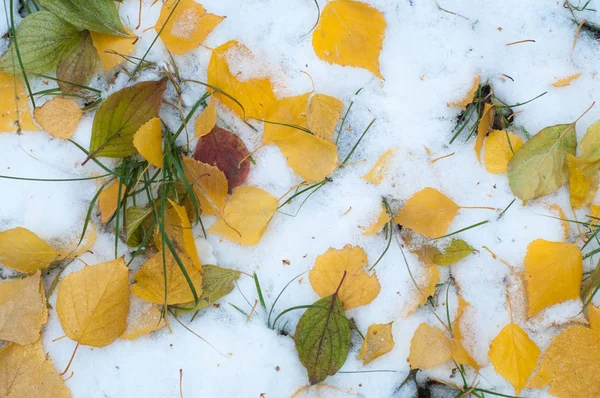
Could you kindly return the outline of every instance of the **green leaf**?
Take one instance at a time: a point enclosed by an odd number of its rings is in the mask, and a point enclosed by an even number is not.
[[[79,86],[86,86],[97,70],[100,61],[90,34],[87,30],[79,33],[81,38],[79,43],[65,52],[59,62],[56,72],[59,87],[64,94],[90,94],[85,89]]]
[[[134,247],[139,246],[142,242],[144,235],[147,231],[144,227],[144,223],[152,213],[152,209],[138,206],[131,206],[126,209],[126,223],[125,228],[127,246]]]
[[[508,171],[509,184],[514,194],[522,200],[531,200],[552,193],[563,185],[568,179],[568,172],[567,159],[569,154],[575,155],[577,143],[574,124],[564,124],[544,128],[522,146],[510,161]]]
[[[334,375],[342,367],[346,360],[350,349],[351,331],[350,324],[343,310],[343,305],[337,294],[323,298],[314,303],[315,308],[309,308],[302,316],[297,325],[294,337],[296,347],[301,362],[307,370],[310,383],[314,385],[323,381],[330,375]]]
[[[447,266],[451,265],[457,262],[466,257],[474,252],[473,247],[463,240],[459,239],[453,239],[446,247],[443,253],[436,254],[433,258],[433,262],[438,265]]]
[[[54,71],[64,53],[76,46],[80,40],[80,34],[74,27],[58,18],[48,11],[40,11],[29,15],[21,22],[16,31],[16,38],[24,68],[27,72],[40,73]],[[14,45],[12,42],[9,49],[0,59],[0,69],[12,74],[14,70],[20,70],[20,67]]]
[[[231,292],[235,286],[235,282],[239,277],[241,273],[238,271],[231,269],[223,268],[213,265],[203,265],[202,282],[203,287],[201,296],[199,297],[198,304],[194,306],[194,302],[178,305],[178,311],[185,312],[202,310]]]
[[[92,128],[92,134],[89,153],[89,158],[100,156],[102,157],[121,158],[138,153],[133,144],[134,135],[142,125],[151,119],[158,116],[162,100],[163,93],[166,88],[167,80],[164,78],[159,81],[149,81],[130,86],[112,94],[101,104],[95,116]]]
[[[125,37],[129,36],[122,26],[118,12],[113,0],[37,0],[43,7],[57,16],[68,22],[80,30],[88,29],[87,30]]]

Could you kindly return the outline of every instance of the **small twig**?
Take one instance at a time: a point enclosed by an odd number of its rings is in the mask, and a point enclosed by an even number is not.
[[[532,42],[530,43],[535,43],[536,41],[532,39],[525,39],[527,40],[522,40],[509,43],[506,44],[506,46],[510,46],[518,44]]]

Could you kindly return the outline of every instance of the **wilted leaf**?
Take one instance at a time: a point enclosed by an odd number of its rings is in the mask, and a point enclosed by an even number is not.
[[[196,138],[202,137],[208,134],[212,131],[215,126],[217,117],[216,101],[212,97],[207,100],[208,103],[206,107],[202,112],[196,119],[194,125],[194,134]]]
[[[404,227],[409,228],[422,235],[429,238],[436,238],[444,235],[458,212],[459,206],[447,197],[438,191],[432,188],[426,188],[412,195],[405,204],[395,219],[396,223]]]
[[[129,206],[126,211],[126,225],[125,223],[126,240],[127,246],[136,247],[142,243],[144,235],[147,231],[144,227],[145,222],[152,213],[152,209],[138,206]]]
[[[80,30],[86,29],[91,31],[123,36],[127,35],[121,24],[118,12],[113,1],[101,0],[39,0],[39,2],[44,8],[73,25]]]
[[[203,265],[202,280],[202,294],[199,298],[198,304],[194,306],[194,302],[177,305],[178,310],[185,311],[198,311],[205,308],[231,292],[235,286],[235,282],[241,274],[240,272],[232,269],[223,268],[213,265]]]
[[[345,363],[350,348],[351,334],[350,324],[343,311],[342,304],[337,294],[325,297],[314,303],[314,307],[307,309],[298,322],[294,336],[295,345],[301,362],[308,372],[309,381],[312,385],[322,382],[330,375],[334,375]],[[338,286],[341,279],[337,281]]]
[[[17,227],[6,231],[0,232],[0,263],[6,267],[28,274],[34,273],[38,270],[42,270],[49,266],[51,263],[59,258],[59,253],[31,231],[21,227]]]
[[[527,287],[529,306],[528,315],[531,317],[544,308],[569,300],[578,298],[582,275],[582,254],[578,247],[569,243],[552,242],[541,239],[537,239],[529,244],[524,262],[526,273]]]
[[[18,77],[6,73],[0,72],[0,131],[5,132],[13,132],[23,130],[31,130],[36,131],[40,129],[34,123],[29,110],[29,102],[24,85]]]
[[[307,128],[316,136],[327,141],[334,142],[333,136],[334,134],[335,128],[341,116],[343,109],[343,102],[337,98],[322,94],[314,94],[311,99],[308,110],[307,119]]]
[[[381,155],[371,170],[364,176],[362,178],[374,184],[380,184],[388,168],[395,151],[394,149],[389,149]]]
[[[122,257],[118,259],[92,266],[87,266],[66,276],[59,285],[56,306],[56,310],[65,334],[71,339],[79,343],[96,347],[104,347],[115,341],[126,330],[126,322],[129,310],[129,283],[128,270]]]
[[[384,205],[382,203],[380,214],[375,222],[370,225],[368,229],[363,232],[364,235],[372,235],[377,233],[382,230],[387,223],[391,220],[391,216],[387,211]]]
[[[347,273],[343,283],[339,290],[338,295],[346,310],[368,304],[376,298],[381,288],[375,272],[370,276],[364,269],[368,262],[366,254],[362,248],[358,246],[347,245],[341,250],[331,248],[316,258],[314,266],[309,273],[309,278],[312,286],[316,293],[323,297],[329,296],[336,292],[344,273]]]
[[[444,363],[452,358],[451,353],[451,345],[449,339],[445,336],[443,331],[426,323],[421,323],[417,328],[411,340],[410,353],[408,359],[411,369],[430,369],[436,366]]]
[[[91,36],[93,40],[93,44],[96,49],[98,56],[102,63],[104,70],[107,71],[111,70],[126,60],[126,56],[130,55],[133,51],[138,38],[134,36],[133,37],[131,32],[127,31],[128,36],[124,37],[103,33],[95,32],[91,32]]]
[[[255,187],[247,186],[240,186],[234,190],[232,194],[226,201],[223,213],[223,217],[218,219],[207,232],[218,234],[232,241],[245,245],[254,245],[259,242],[266,229],[269,222],[277,210],[278,204],[277,198],[267,192]]]
[[[488,103],[485,103],[482,115],[477,128],[477,134],[475,146],[475,150],[477,159],[480,163],[481,150],[486,136],[492,127],[494,119],[494,106]]]
[[[198,141],[194,155],[194,159],[199,161],[216,167],[224,173],[228,183],[229,192],[244,183],[248,175],[250,167],[249,153],[244,143],[238,136],[227,130],[215,126],[210,133],[201,137]]]
[[[510,186],[514,194],[522,200],[527,200],[537,198],[553,192],[564,184],[568,179],[567,156],[575,154],[577,144],[574,124],[558,125],[544,128],[522,146],[509,162],[508,175]]]
[[[90,80],[97,70],[100,59],[97,54],[89,31],[84,31],[79,33],[80,37],[78,44],[64,52],[58,64],[56,71],[57,83],[63,94],[89,94],[87,90],[76,85],[82,86],[87,85]]]
[[[553,87],[562,87],[569,86],[572,81],[577,79],[581,77],[582,73],[576,73],[578,74],[571,75],[567,77],[560,79],[559,79],[552,83]]]
[[[456,102],[447,103],[448,108],[449,107],[459,107],[464,108],[471,103],[472,103],[476,93],[479,87],[480,81],[480,77],[479,75],[475,76],[475,77],[471,88],[464,98]]]
[[[484,163],[487,171],[493,174],[500,174],[508,171],[508,165],[513,156],[523,145],[523,140],[518,136],[513,133],[500,130],[493,130],[488,136],[485,144]]]
[[[105,224],[109,221],[116,211],[119,203],[123,198],[125,194],[127,189],[125,185],[115,180],[107,187],[102,190],[98,197],[98,204],[100,212],[101,220],[102,224]]]
[[[216,167],[184,156],[182,159],[185,175],[189,183],[193,188],[200,203],[203,214],[212,215],[222,215],[228,190],[228,182],[223,172]]]
[[[446,266],[453,264],[473,253],[474,251],[473,247],[468,244],[468,243],[461,239],[452,239],[450,243],[446,247],[443,253],[438,254],[433,257],[433,262],[436,264]]]
[[[80,119],[83,113],[77,102],[71,99],[60,97],[55,97],[34,110],[34,115],[35,119],[45,131],[56,138],[67,139],[71,138],[74,133]]]
[[[375,359],[391,351],[394,346],[394,342],[392,332],[392,322],[385,324],[373,324],[369,326],[362,346],[357,359],[363,360],[363,366],[371,362]]]
[[[382,13],[375,8],[362,2],[346,0],[329,1],[323,10],[318,24],[312,35],[312,42],[316,55],[321,59],[329,63],[365,68],[380,78],[384,78],[379,71],[379,55],[382,47],[386,25],[386,21]]]
[[[495,337],[490,346],[489,357],[497,372],[509,381],[515,389],[518,396],[529,377],[536,368],[538,359],[541,354],[540,349],[518,325],[514,323],[510,323]]]
[[[166,326],[166,322],[162,314],[161,310],[157,304],[149,303],[141,300],[134,296],[129,298],[131,303],[127,321],[127,328],[119,338],[125,340],[134,340],[143,335],[145,335],[160,329]]]
[[[160,118],[156,117],[142,125],[134,135],[133,144],[140,154],[151,164],[158,168],[163,168],[163,162],[162,139],[161,122]]]

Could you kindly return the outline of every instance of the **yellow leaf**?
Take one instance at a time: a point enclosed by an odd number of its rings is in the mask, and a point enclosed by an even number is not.
[[[212,54],[209,64],[207,73],[208,77],[208,84],[218,88],[234,98],[241,103],[245,110],[245,114],[241,107],[232,99],[220,92],[214,94],[222,103],[235,112],[241,117],[261,119],[264,119],[267,110],[276,100],[271,81],[267,78],[257,78],[246,80],[239,80],[231,71],[227,61],[228,57],[252,57],[250,51],[244,46],[235,41],[230,41],[215,49]]]
[[[33,275],[23,279],[8,281],[0,283],[0,340],[15,342],[22,345],[33,343],[39,339],[42,325],[46,321],[47,315],[43,288],[41,284],[41,273],[38,271]]]
[[[334,142],[333,136],[335,128],[341,116],[343,109],[343,102],[340,100],[334,97],[322,94],[316,94],[311,98],[307,116],[307,125],[309,130],[316,136],[327,141]]]
[[[590,204],[590,210],[591,216],[596,218],[600,218],[600,205]],[[592,223],[593,225],[597,224],[599,220],[596,219],[592,219]]]
[[[555,87],[562,87],[569,86],[572,81],[577,79],[582,76],[582,73],[576,73],[578,74],[571,75],[567,77],[560,79],[559,79],[551,84]]]
[[[45,131],[54,137],[64,139],[68,139],[72,137],[83,113],[75,100],[59,97],[57,97],[48,101],[41,107],[34,109],[34,115],[35,119]]]
[[[383,203],[381,206],[381,210],[380,214],[377,219],[367,230],[362,233],[365,235],[372,235],[377,233],[382,230],[385,225],[391,220],[391,216],[388,213]]]
[[[568,155],[569,186],[571,206],[575,209],[583,208],[592,202],[599,187],[598,166],[593,162],[587,162],[581,158],[577,158],[572,155]]]
[[[440,280],[440,272],[437,266],[433,264],[427,264],[422,268],[423,272],[419,277],[417,281],[416,293],[414,294],[413,299],[407,301],[406,317],[411,314],[421,306],[425,305],[430,297],[434,296],[436,287]]]
[[[184,173],[190,185],[192,185],[200,204],[203,214],[208,215],[221,215],[225,204],[225,199],[228,192],[228,182],[223,172],[216,167],[200,162],[188,157],[182,157],[184,169]]]
[[[96,347],[104,347],[115,341],[126,330],[126,322],[129,310],[129,283],[128,270],[122,257],[118,259],[92,266],[87,266],[66,276],[59,285],[56,306],[56,310],[65,334],[71,339],[79,343]]]
[[[163,166],[162,139],[161,122],[160,118],[156,117],[151,119],[140,127],[134,136],[133,143],[138,152],[151,164],[158,168],[162,168]]]
[[[414,194],[405,204],[396,218],[395,222],[424,236],[430,238],[436,238],[444,235],[459,210],[459,206],[447,197],[435,189],[428,187]]]
[[[202,268],[194,238],[191,225],[185,207],[178,205],[173,201],[169,199],[172,208],[167,210],[165,220],[165,231],[172,241],[176,242],[182,246],[186,253],[190,258],[197,271],[201,272]]]
[[[502,329],[502,330],[491,343],[489,357],[497,372],[509,381],[515,389],[517,396],[525,385],[525,383],[537,366],[537,361],[541,354],[540,349],[518,325],[511,323]]]
[[[101,224],[106,224],[117,210],[118,204],[123,198],[126,192],[127,187],[123,184],[119,184],[116,180],[111,185],[103,189],[98,198],[98,204],[100,212],[101,220]],[[119,185],[120,187],[120,199],[119,196]]]
[[[63,398],[70,398],[71,394],[51,362],[44,353],[41,340],[38,340],[32,344],[24,345],[12,344],[0,350],[0,396],[6,398],[38,398],[42,397]]]
[[[507,172],[509,162],[513,156],[523,145],[523,141],[520,137],[513,133],[500,130],[493,130],[488,136],[485,142],[484,164],[488,172],[495,174],[499,174]]]
[[[198,138],[208,134],[214,128],[216,123],[217,115],[216,103],[214,99],[210,98],[209,97],[207,106],[200,115],[196,118],[195,122],[194,133],[195,137]]]
[[[451,353],[451,345],[449,340],[445,335],[443,331],[426,323],[421,323],[417,328],[411,340],[410,352],[408,359],[411,369],[430,369],[446,362],[452,358]]]
[[[371,170],[364,176],[362,178],[374,184],[380,184],[386,172],[395,151],[394,149],[389,149],[381,155]]]
[[[156,24],[155,28],[158,34],[162,30],[160,36],[165,46],[171,53],[178,54],[184,54],[200,46],[200,45],[212,31],[225,17],[215,15],[210,13],[206,13],[204,7],[193,0],[167,0],[162,6],[160,16]],[[173,11],[176,4],[177,8]]]
[[[479,75],[475,76],[475,77],[471,88],[464,98],[456,102],[453,102],[447,103],[448,108],[449,107],[459,107],[464,108],[471,103],[472,103],[480,84],[480,77]]]
[[[378,77],[383,79],[379,69],[379,55],[382,47],[386,25],[386,21],[382,13],[375,8],[362,2],[346,0],[329,1],[323,10],[317,28],[313,31],[312,40],[313,47],[317,56],[326,62],[349,66],[364,68],[370,71]]]
[[[226,202],[223,214],[223,218],[218,219],[209,230],[209,232],[218,234],[232,241],[245,245],[254,245],[259,242],[266,229],[269,222],[277,210],[278,204],[277,198],[269,193],[258,188],[247,186],[241,186],[236,188]]]
[[[295,126],[306,128],[308,123],[307,121],[308,105],[311,93],[307,93],[297,96],[285,98],[273,103],[269,108],[266,113],[265,119],[273,123],[266,123],[264,127],[263,144],[276,144],[277,141],[286,139],[293,135],[298,130]]]
[[[0,72],[0,132],[13,132],[23,130],[29,130],[36,131],[40,129],[35,125],[31,116],[28,104],[29,102],[25,87],[21,80],[18,79],[17,75],[13,75],[8,73]]]
[[[570,231],[570,227],[569,222],[564,212],[561,207],[555,204],[548,207],[552,210],[557,212],[558,213],[558,217],[560,220],[561,225],[563,229],[563,233],[565,240],[568,240]]]
[[[546,307],[579,297],[579,290],[582,278],[582,254],[578,247],[569,243],[552,242],[541,239],[537,239],[529,244],[524,261],[526,275],[529,306],[528,314],[530,317]]]
[[[394,342],[392,332],[392,322],[385,324],[373,324],[369,326],[359,354],[358,359],[363,360],[363,366],[371,362],[375,359],[391,351],[394,347]]]
[[[597,333],[600,333],[600,308],[596,307],[594,304],[590,303],[588,306],[588,316],[590,327],[593,330]]]
[[[135,47],[135,43],[138,41],[138,37],[125,37],[115,36],[108,34],[96,32],[90,32],[91,34],[94,46],[102,63],[104,70],[109,71],[126,60],[123,56],[127,56],[132,53]],[[125,29],[128,34],[133,35],[129,30]]]
[[[470,305],[460,296],[458,296],[458,305],[457,312],[452,330],[453,334],[453,337],[450,341],[453,360],[462,365],[468,365],[479,371],[480,367],[479,364],[474,360],[464,346],[463,342],[463,338],[461,330],[463,326],[461,320],[465,310]]]
[[[492,127],[494,119],[494,106],[488,103],[485,103],[483,113],[481,118],[479,122],[477,130],[478,132],[475,145],[475,150],[478,161],[481,163],[481,159],[480,158],[481,154],[481,150],[483,146],[484,140],[487,134]]]
[[[309,273],[309,278],[312,286],[316,293],[322,297],[331,296],[338,288],[346,271],[346,276],[339,290],[338,295],[346,310],[368,304],[376,298],[381,288],[375,272],[371,276],[363,268],[368,264],[366,254],[360,246],[347,245],[341,250],[331,248],[316,258],[314,266]]]
[[[165,320],[158,305],[143,301],[134,296],[130,298],[131,305],[127,321],[127,328],[120,337],[120,339],[127,340],[134,340],[143,335],[145,335],[162,328],[166,326]]]
[[[19,227],[0,232],[0,263],[6,267],[28,274],[34,273],[38,270],[42,270],[59,258],[59,253],[32,232],[22,227]]]

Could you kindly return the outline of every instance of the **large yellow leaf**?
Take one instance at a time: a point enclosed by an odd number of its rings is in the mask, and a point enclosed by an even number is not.
[[[444,235],[459,210],[459,206],[447,197],[438,191],[432,188],[425,188],[412,196],[406,203],[396,217],[395,222],[420,234],[429,238],[436,238]]]
[[[483,146],[484,140],[487,134],[491,128],[493,124],[494,118],[494,106],[488,103],[485,103],[483,112],[477,128],[478,133],[476,139],[475,148],[476,156],[479,162],[481,162],[480,155],[481,157],[481,150]]]
[[[241,186],[236,188],[226,202],[223,214],[223,218],[218,219],[209,230],[209,232],[218,234],[232,241],[245,245],[254,245],[259,242],[266,229],[269,222],[277,210],[278,204],[277,198],[267,192],[255,187],[247,186]]]
[[[449,340],[445,335],[443,331],[426,323],[421,323],[417,328],[411,340],[410,351],[408,359],[411,369],[430,369],[452,359],[451,350],[451,345]]]
[[[171,53],[178,54],[184,54],[200,46],[200,45],[212,31],[225,17],[215,15],[207,12],[202,5],[193,0],[167,0],[162,6],[160,15],[155,27],[157,33],[161,31],[160,36],[165,46]],[[173,11],[176,4],[177,8]]]
[[[127,328],[120,337],[120,339],[129,340],[134,340],[143,335],[145,335],[162,328],[166,326],[165,320],[158,305],[156,304],[143,301],[134,296],[130,298],[131,305],[127,321]]]
[[[310,100],[307,116],[307,128],[316,136],[327,141],[334,142],[333,136],[334,134],[335,128],[341,116],[343,109],[343,102],[337,98],[322,94],[314,94]]]
[[[377,184],[381,183],[386,172],[388,168],[392,158],[395,151],[394,149],[389,149],[381,155],[371,170],[364,176],[362,178],[372,183]]]
[[[8,281],[0,283],[0,340],[15,342],[22,345],[33,343],[39,339],[42,325],[47,320],[47,312],[43,288],[41,284],[40,271],[24,279]]]
[[[158,168],[162,168],[163,166],[162,139],[161,122],[160,118],[156,117],[151,119],[140,127],[134,135],[133,144],[140,154],[151,164]]]
[[[316,258],[314,266],[309,273],[309,278],[312,286],[316,293],[323,297],[330,296],[336,292],[345,272],[345,278],[339,290],[338,295],[346,310],[368,304],[376,298],[381,288],[375,273],[369,275],[364,268],[368,264],[366,254],[362,248],[358,246],[347,245],[341,250],[331,248]]]
[[[365,68],[380,78],[384,78],[379,71],[379,55],[382,47],[386,25],[386,21],[382,13],[375,8],[362,2],[346,0],[329,1],[323,10],[317,28],[313,31],[312,40],[313,48],[319,58],[329,63]]]
[[[210,133],[215,126],[217,117],[216,101],[212,97],[208,99],[208,105],[196,119],[194,123],[194,134],[196,138],[204,136]]]
[[[64,139],[68,139],[72,137],[83,113],[77,102],[68,98],[56,97],[44,103],[42,107],[34,108],[34,115],[35,119],[45,131],[54,137]]]
[[[6,231],[0,232],[0,264],[24,273],[33,273],[38,270],[42,270],[59,258],[59,253],[31,231],[21,227],[17,227]]]
[[[372,235],[377,233],[382,230],[385,225],[391,220],[391,216],[387,211],[384,205],[382,203],[380,214],[377,220],[368,227],[363,233],[365,235]]]
[[[480,76],[478,75],[474,78],[472,86],[468,93],[460,100],[455,102],[451,102],[447,103],[447,107],[459,107],[464,108],[471,103],[472,103],[476,93],[479,87],[480,81]]]
[[[123,258],[91,266],[87,266],[79,271],[71,273],[62,280],[59,286],[56,305],[56,310],[63,328],[67,336],[78,343],[98,347],[104,347],[115,341],[126,330],[126,322],[129,310],[129,284],[128,269],[125,265]]]
[[[228,192],[228,182],[226,177],[223,172],[216,167],[200,162],[188,157],[182,157],[184,173],[190,185],[192,185],[200,204],[203,214],[208,215],[221,215],[225,204],[225,199]]]
[[[537,239],[529,244],[524,262],[526,273],[527,287],[529,306],[528,314],[530,317],[546,307],[579,297],[579,290],[582,278],[582,254],[578,247],[569,243],[552,242],[541,239]]]
[[[109,186],[104,188],[98,197],[98,204],[100,212],[101,222],[102,224],[106,224],[111,218],[116,211],[119,203],[123,198],[126,192],[127,187],[123,184],[118,183],[118,181],[113,181]]]
[[[114,36],[109,34],[96,32],[90,32],[91,34],[94,46],[102,63],[104,70],[108,71],[125,61],[126,57],[133,52],[135,45],[138,40],[138,37],[128,37]],[[130,31],[126,32],[131,35]]]
[[[0,72],[0,132],[13,132],[21,130],[31,130],[36,131],[40,129],[35,124],[30,114],[28,97],[23,82],[16,76],[8,73]]]
[[[500,130],[493,130],[488,136],[485,142],[484,165],[485,163],[486,170],[493,174],[500,174],[508,171],[508,165],[514,154],[520,149],[523,144],[523,141],[520,137],[513,133]]]
[[[43,397],[62,398],[70,398],[71,394],[51,362],[44,353],[41,340],[38,340],[32,344],[24,345],[12,344],[0,350],[0,396],[4,398],[39,398]]]
[[[215,95],[222,103],[235,112],[241,117],[251,118],[264,119],[268,108],[276,101],[272,83],[268,78],[256,78],[242,81],[234,74],[231,71],[227,61],[228,57],[253,57],[248,49],[236,41],[230,41],[215,49],[212,54],[207,71],[209,84],[223,91],[234,98],[244,107],[245,113],[237,103],[226,95],[220,92],[216,92]]]
[[[510,323],[502,329],[502,330],[491,343],[489,357],[497,372],[507,379],[514,387],[517,395],[520,393],[530,375],[535,369],[537,365],[537,361],[541,354],[540,349],[519,326],[514,323]]]
[[[363,366],[371,362],[375,359],[391,351],[394,347],[394,342],[392,332],[392,322],[385,324],[373,324],[369,326],[359,354],[357,358],[363,361]]]

